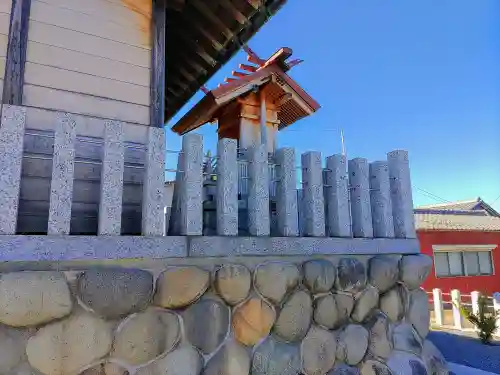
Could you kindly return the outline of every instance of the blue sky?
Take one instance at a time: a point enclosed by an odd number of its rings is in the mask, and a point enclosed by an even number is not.
[[[494,0],[314,0],[289,0],[279,13],[271,19],[249,43],[250,47],[265,59],[282,46],[293,48],[293,58],[300,58],[306,61],[289,72],[323,107],[315,114],[293,125],[278,135],[278,146],[294,146],[298,153],[317,149],[325,156],[340,152],[340,129],[344,131],[348,157],[364,157],[371,161],[384,159],[387,152],[396,149],[407,149],[410,154],[414,201],[416,205],[480,197],[500,210],[500,0]],[[207,88],[215,88],[246,57],[241,51],[208,82]],[[215,126],[207,125],[198,132],[204,135],[206,148],[212,148],[216,141]],[[172,125],[204,95],[199,92],[167,125]],[[180,138],[167,130],[168,149],[180,149]],[[174,168],[173,155],[167,157],[167,167]]]

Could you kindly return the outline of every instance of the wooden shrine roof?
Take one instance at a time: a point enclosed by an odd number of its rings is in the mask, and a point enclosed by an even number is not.
[[[167,8],[166,55],[165,120],[167,121],[199,90],[202,85],[248,41],[269,18],[276,13],[287,0],[170,0],[170,4]]]
[[[211,91],[207,91],[205,96],[173,126],[172,130],[180,134],[184,134],[197,128],[206,123],[215,121],[223,112],[227,105],[237,99],[257,90],[265,90],[266,100],[277,104],[278,110],[279,130],[320,109],[319,104],[292,79],[286,72],[293,66],[302,60],[286,61],[292,54],[292,50],[288,48],[282,48],[266,60],[262,60],[250,50],[248,60],[255,65],[240,64],[240,68],[250,73],[233,71],[234,78],[226,78],[226,83]]]

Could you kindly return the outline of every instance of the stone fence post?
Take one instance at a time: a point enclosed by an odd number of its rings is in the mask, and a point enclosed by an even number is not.
[[[54,138],[54,147],[50,197],[48,225],[47,233],[50,235],[66,235],[70,233],[72,202],[74,178],[75,151],[76,129],[76,122],[72,114],[66,113],[59,113],[57,120]]]
[[[461,329],[464,327],[464,323],[462,315],[460,313],[461,299],[461,295],[459,290],[453,289],[450,294],[452,303],[453,323],[455,328],[457,329]]]
[[[303,203],[304,236],[321,237],[325,236],[325,213],[323,189],[323,184],[321,158],[321,153],[313,151],[304,153],[301,157],[302,165]]]
[[[248,207],[248,229],[251,236],[270,236],[269,189],[269,179],[268,154],[265,145],[258,145],[249,148],[249,162],[248,166],[249,176]]]
[[[441,327],[444,323],[444,317],[443,304],[442,293],[441,289],[435,288],[433,290],[433,296],[434,312],[436,324]]]
[[[351,224],[351,219],[349,201],[349,188],[346,159],[344,155],[336,154],[326,158],[325,183],[326,218],[328,230],[327,235],[331,237],[352,237]]]
[[[217,162],[216,205],[217,221],[217,234],[223,236],[234,236],[238,234],[238,173],[237,150],[237,142],[233,139],[221,139],[218,141],[217,152],[218,157]]]
[[[203,177],[203,139],[201,135],[195,134],[188,134],[183,137],[182,144],[183,159],[182,166],[183,171],[180,175],[183,181],[181,185],[179,205],[180,216],[179,235],[202,235],[203,227],[203,210],[202,199]]]
[[[165,131],[163,128],[149,127],[147,137],[146,152],[145,169],[143,187],[142,214],[142,234],[146,236],[163,236],[165,229],[164,198],[165,172]]]
[[[388,163],[385,161],[377,161],[369,164],[370,197],[370,202],[372,215],[373,231],[374,237],[381,238],[394,238],[394,229],[390,188],[389,173]]]
[[[474,314],[478,314],[479,312],[479,302],[480,292],[476,291],[472,291],[470,297],[471,295],[471,305],[472,311]]]
[[[123,191],[124,157],[123,124],[117,121],[106,121],[104,125],[104,148],[101,175],[101,188],[99,207],[99,214],[98,231],[99,235],[121,235],[122,205]]]
[[[296,183],[295,152],[294,148],[283,148],[277,150],[275,154],[276,162],[276,172],[277,176],[276,197],[277,219],[278,235],[287,237],[299,235],[298,212],[297,192]]]
[[[356,158],[348,161],[348,167],[350,190],[350,200],[352,220],[352,229],[354,237],[363,238],[373,238],[373,233],[372,216],[370,204],[369,177],[369,166],[367,160],[363,158]]]
[[[499,335],[500,335],[500,293],[498,292],[494,292],[492,298],[493,296],[493,308],[498,314],[497,319],[497,323],[496,325],[497,329],[496,334]]]
[[[20,190],[22,158],[23,156],[23,146],[26,118],[26,108],[9,105],[3,105],[2,117],[0,127],[0,204],[1,208],[0,213],[0,235],[15,234],[18,214],[18,206]]]
[[[408,151],[399,150],[388,152],[387,157],[389,170],[393,218],[396,238],[416,238],[416,233],[414,220],[412,192],[408,154]]]

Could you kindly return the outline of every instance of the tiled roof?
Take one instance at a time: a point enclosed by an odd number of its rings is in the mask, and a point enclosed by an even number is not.
[[[473,211],[484,210],[488,215],[492,216],[496,216],[500,217],[500,214],[495,210],[488,204],[479,197],[478,198],[469,200],[459,201],[437,204],[423,206],[419,206],[417,209],[426,209],[445,211],[445,210],[452,211]]]
[[[465,215],[434,213],[430,213],[427,211],[423,213],[417,211],[415,214],[415,224],[417,230],[468,231],[484,231],[488,232],[495,231],[500,231],[500,218],[492,216]]]
[[[417,230],[465,231],[483,231],[487,232],[496,231],[500,231],[500,214],[478,197],[477,199],[472,200],[453,202],[442,204],[430,205],[417,207],[414,211],[415,215],[415,224]]]
[[[417,207],[420,209],[428,209],[451,210],[472,210],[481,202],[479,198],[476,198],[478,199],[463,201],[459,201],[447,203],[422,206]]]

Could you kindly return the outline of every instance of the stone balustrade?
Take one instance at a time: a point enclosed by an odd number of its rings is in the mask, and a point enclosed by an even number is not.
[[[176,262],[168,259],[166,267],[156,261],[150,267],[130,262],[126,267],[115,265],[104,266],[58,265],[66,271],[11,271],[0,275],[0,370],[2,374],[19,375],[29,373],[48,375],[160,375],[164,374],[193,375],[292,375],[445,374],[446,365],[439,353],[426,338],[429,328],[428,295],[419,287],[431,269],[431,259],[424,255],[379,255],[358,257],[328,256],[320,258],[273,258],[244,257],[230,263],[222,258]]]
[[[295,153],[291,148],[278,149],[270,162],[267,152],[260,146],[239,153],[235,140],[222,139],[218,142],[214,202],[215,227],[212,233],[222,236],[245,235],[259,237],[318,237],[415,239],[408,154],[404,151],[394,151],[387,154],[387,160],[369,163],[366,159],[358,158],[347,161],[343,155],[328,156],[324,166],[322,155],[314,150],[301,155],[301,175],[297,173]],[[189,134],[183,137],[182,148],[178,157],[178,164],[168,231],[165,230],[165,215],[164,186],[166,144],[164,130],[150,127],[141,150],[142,156],[141,174],[133,176],[132,181],[142,192],[141,199],[124,188],[125,170],[130,180],[129,164],[125,164],[126,152],[123,123],[101,120],[102,139],[89,141],[102,147],[102,151],[93,150],[93,157],[99,160],[90,162],[101,172],[98,176],[91,170],[82,171],[81,151],[77,158],[79,140],[77,121],[75,115],[57,112],[52,135],[51,171],[46,224],[36,225],[27,219],[21,231],[17,225],[20,198],[24,202],[31,199],[30,208],[43,206],[43,196],[25,184],[24,196],[20,197],[22,169],[29,165],[25,163],[31,156],[25,154],[23,140],[26,130],[26,108],[4,105],[0,130],[0,205],[5,208],[0,212],[0,234],[37,233],[44,232],[51,235],[80,234],[79,230],[73,229],[73,221],[81,223],[76,207],[91,208],[97,215],[95,232],[85,233],[109,236],[123,234],[125,210],[140,201],[141,223],[128,234],[140,233],[144,236],[162,236],[166,234],[181,236],[197,236],[205,234],[207,225],[204,219],[206,210],[203,191],[203,138],[198,134]],[[89,200],[95,194],[99,204],[92,206]],[[298,178],[302,180],[302,189],[297,189]],[[31,182],[43,190],[42,182]],[[245,169],[239,169],[240,162],[246,163]],[[245,195],[240,194],[244,183]]]

